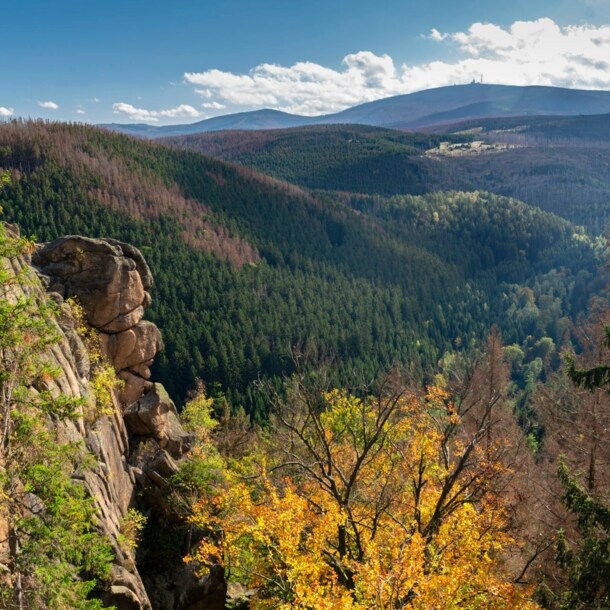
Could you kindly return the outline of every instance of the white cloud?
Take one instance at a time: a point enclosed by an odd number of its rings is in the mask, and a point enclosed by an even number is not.
[[[50,101],[39,101],[38,104],[41,108],[48,109],[56,110],[60,107],[59,106],[56,102],[52,101],[48,100]]]
[[[226,105],[222,104],[218,102],[214,101],[215,102],[206,102],[201,104],[201,107],[208,109],[212,109],[219,110],[226,108]]]
[[[6,107],[0,106],[0,117],[9,117],[13,115],[14,111],[14,109],[10,107]]]
[[[236,74],[215,69],[185,73],[184,77],[209,104],[228,104],[249,107],[270,107],[290,112],[311,115],[337,111],[356,104],[381,98],[456,83],[466,83],[483,76],[487,82],[521,85],[545,85],[592,89],[610,89],[610,26],[581,25],[561,27],[548,17],[532,21],[515,21],[508,29],[489,23],[473,23],[467,31],[448,33],[433,29],[427,38],[443,46],[449,45],[459,53],[455,61],[433,61],[417,65],[404,64],[397,67],[390,56],[363,51],[345,56],[342,70],[335,70],[310,62],[300,62],[288,67],[272,64],[260,64],[245,74]]]
[[[139,108],[127,103],[120,102],[113,104],[113,113],[118,114],[122,113],[128,115],[130,119],[140,121],[158,122],[160,118],[183,118],[188,117],[193,118],[201,116],[201,113],[193,107],[187,104],[182,104],[174,108],[158,111]]]
[[[444,35],[466,56],[454,64],[439,62],[417,67],[405,68],[410,78],[426,82],[426,87],[464,81],[482,74],[487,80],[500,83],[522,85],[544,85],[591,89],[610,88],[610,26],[573,26],[561,27],[547,17],[534,21],[516,21],[507,30],[492,24],[475,23],[467,31]]]
[[[79,108],[75,110],[76,114],[82,115],[86,114],[86,111],[84,109],[80,108]]]
[[[339,72],[311,62],[300,62],[288,67],[271,64],[261,64],[246,74],[239,75],[218,70],[211,70],[200,73],[185,73],[185,80],[197,87],[196,92],[206,99],[224,104],[278,108],[286,111],[314,115],[324,112],[335,111],[360,102],[402,92],[393,59],[387,55],[379,56],[367,51],[347,55],[343,61],[345,69]]]
[[[437,42],[441,42],[447,38],[447,34],[443,34],[439,32],[436,28],[433,28],[429,34],[429,38]]]

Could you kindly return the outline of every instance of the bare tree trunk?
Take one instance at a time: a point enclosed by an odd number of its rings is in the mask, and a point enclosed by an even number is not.
[[[9,541],[10,563],[14,581],[13,584],[13,593],[14,607],[20,610],[25,610],[25,603],[23,587],[22,576],[19,566],[19,556],[20,550],[19,539],[14,529],[11,525],[9,533]]]

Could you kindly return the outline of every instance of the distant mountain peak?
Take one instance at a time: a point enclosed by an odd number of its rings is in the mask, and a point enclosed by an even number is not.
[[[444,86],[367,102],[333,114],[312,117],[297,115],[274,109],[262,109],[219,116],[189,124],[158,127],[142,124],[106,124],[99,127],[141,137],[154,138],[227,130],[247,130],[276,129],[321,124],[357,124],[411,130],[478,118],[543,115],[568,116],[601,114],[610,113],[610,91],[580,90],[538,85],[520,86],[488,84],[475,81],[468,84]]]

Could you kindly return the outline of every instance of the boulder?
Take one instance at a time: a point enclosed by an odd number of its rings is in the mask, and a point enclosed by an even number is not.
[[[169,452],[173,457],[178,458],[190,449],[192,442],[192,436],[186,433],[180,424],[175,406],[161,384],[155,383],[152,389],[146,393],[138,400],[124,409],[123,414],[127,427],[134,436],[151,437],[156,440],[159,446]]]
[[[163,349],[163,344],[160,332],[154,323],[146,321],[141,321],[130,330],[135,334],[135,345],[133,349],[125,358],[120,368],[132,368],[147,362],[151,362],[156,354]]]
[[[115,607],[118,610],[151,610],[151,605],[147,594],[142,582],[139,577],[133,574],[123,567],[114,565],[110,579],[112,584],[101,600],[107,605]]]
[[[144,317],[144,306],[140,305],[128,313],[118,315],[110,322],[102,327],[101,330],[106,333],[117,333],[134,326]]]
[[[149,367],[153,362],[155,355],[164,348],[160,333],[155,324],[147,321],[140,321],[135,326],[116,334],[101,334],[100,339],[103,349],[109,360],[117,371],[128,369],[146,379],[150,377]]]
[[[226,602],[225,607],[234,610],[248,610],[250,607],[250,600],[255,595],[255,591],[247,588],[239,583],[234,582],[230,582],[227,587]]]
[[[138,323],[142,319],[144,302],[149,303],[145,290],[152,285],[152,275],[141,254],[137,249],[115,240],[68,236],[48,243],[33,254],[32,262],[45,275],[49,277],[49,286],[66,297],[76,297],[83,307],[88,323],[104,332],[120,332]]]
[[[155,471],[165,478],[169,478],[179,472],[179,467],[175,460],[171,457],[167,451],[161,449],[155,453],[152,459],[147,462],[147,468]]]
[[[146,291],[150,290],[154,284],[154,281],[152,273],[141,252],[135,247],[133,245],[110,238],[105,238],[106,242],[111,245],[120,248],[124,255],[132,259],[135,263],[138,271],[141,277],[142,283]]]
[[[130,405],[138,400],[147,392],[153,389],[154,384],[148,381],[142,377],[134,374],[127,370],[123,370],[118,373],[119,379],[123,380],[124,385],[119,391],[118,396],[119,402],[123,405]]]
[[[136,347],[136,333],[130,328],[120,333],[109,335],[101,334],[100,339],[103,349],[111,363],[117,371],[124,369],[126,360]]]

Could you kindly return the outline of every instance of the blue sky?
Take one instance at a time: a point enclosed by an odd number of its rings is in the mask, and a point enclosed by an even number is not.
[[[3,60],[0,81],[0,118],[23,116],[94,122],[145,122],[159,124],[190,122],[219,114],[265,107],[306,114],[332,112],[364,101],[455,82],[466,82],[482,74],[485,81],[519,84],[546,84],[587,88],[610,88],[610,0],[513,0],[500,2],[473,0],[385,0],[377,4],[368,0],[231,0],[203,1],[114,0],[22,0],[3,3],[1,14],[0,55]]]

